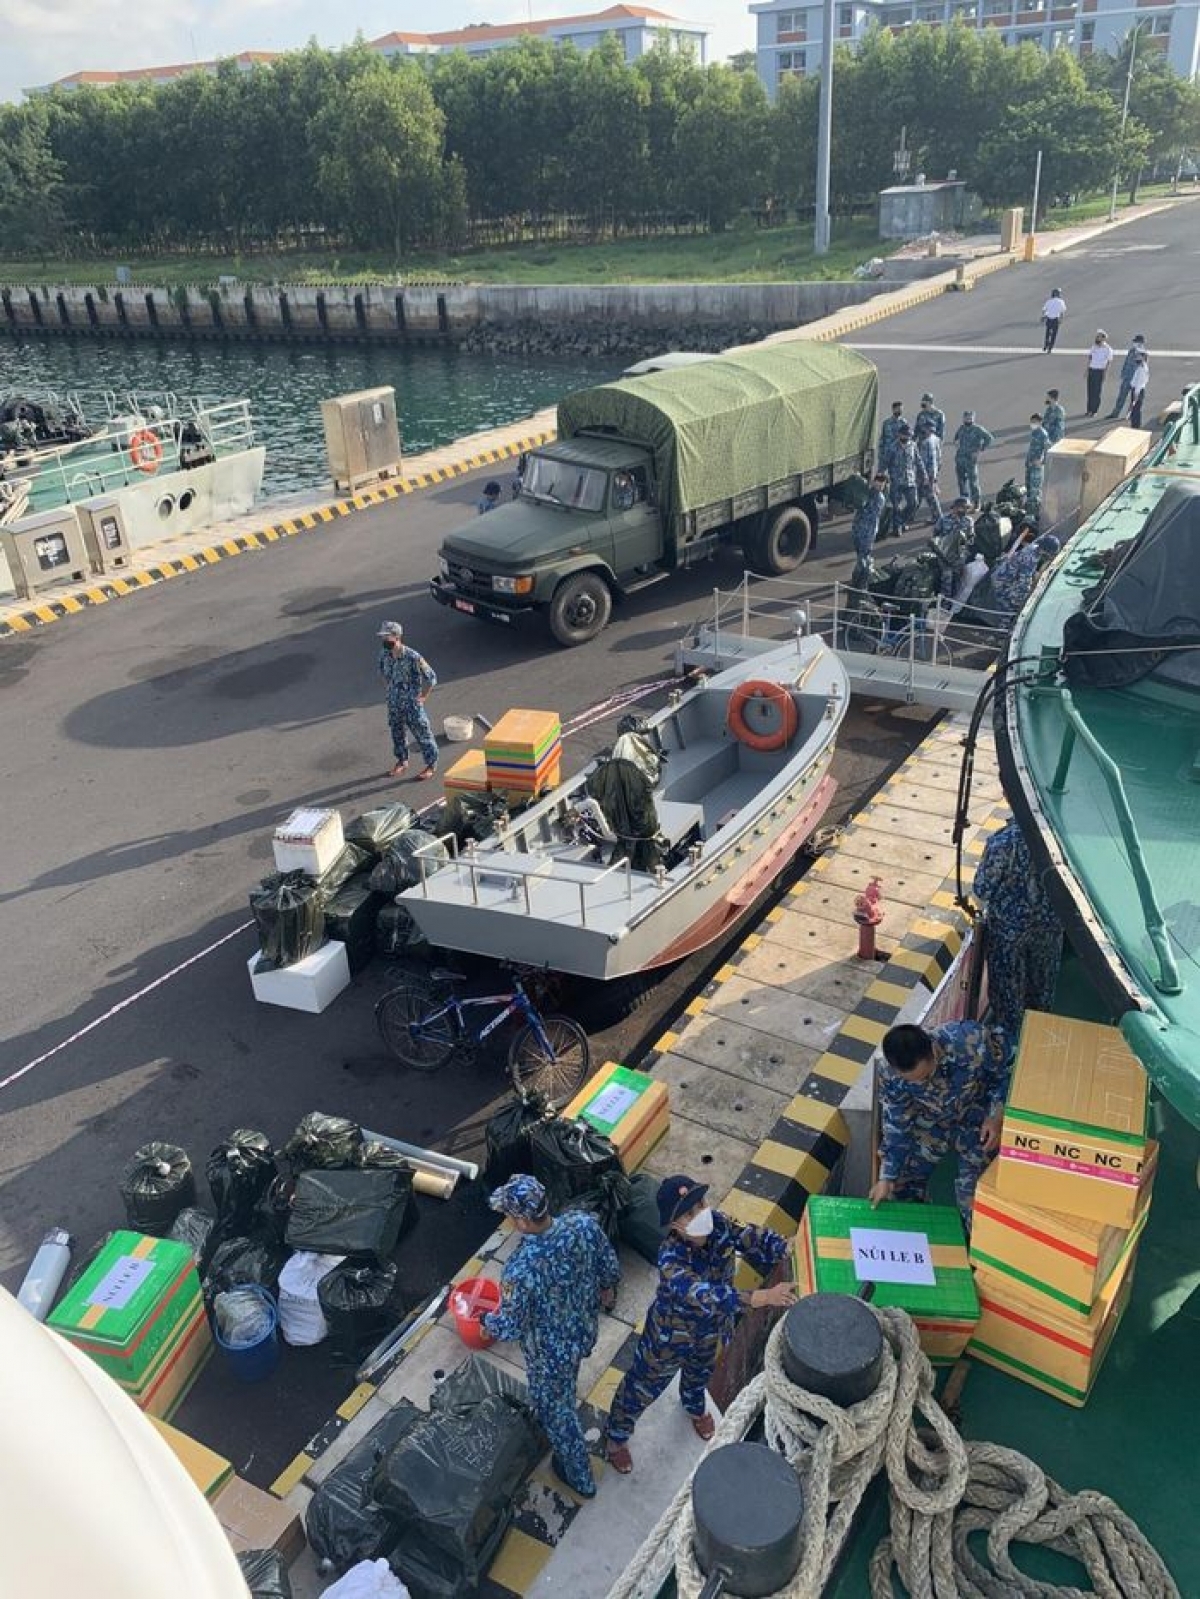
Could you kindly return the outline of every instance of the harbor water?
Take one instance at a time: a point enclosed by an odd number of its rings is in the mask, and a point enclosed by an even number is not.
[[[449,346],[347,348],[256,346],[221,346],[36,339],[27,341],[0,341],[0,396],[12,389],[34,395],[47,391],[77,395],[86,415],[101,413],[104,392],[159,391],[217,399],[249,399],[259,441],[267,446],[264,495],[318,487],[328,481],[319,401],[334,395],[383,384],[395,386],[406,455],[444,445],[463,435],[512,422],[555,402],[562,393],[613,378],[624,364],[619,356],[563,360],[466,355]]]

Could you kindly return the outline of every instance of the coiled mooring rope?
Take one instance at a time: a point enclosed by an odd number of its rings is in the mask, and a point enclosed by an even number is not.
[[[872,1599],[891,1599],[893,1569],[913,1599],[1088,1599],[1086,1590],[1031,1580],[1013,1564],[1009,1550],[1016,1541],[1044,1545],[1077,1560],[1091,1577],[1092,1593],[1108,1599],[1181,1599],[1165,1564],[1134,1522],[1110,1498],[1089,1490],[1069,1495],[1024,1455],[989,1443],[965,1443],[933,1396],[933,1375],[910,1317],[898,1310],[871,1306],[885,1339],[880,1384],[866,1399],[845,1409],[792,1383],[783,1366],[781,1320],[768,1340],[763,1372],[735,1399],[713,1435],[712,1447],[739,1441],[761,1416],[766,1442],[789,1461],[803,1481],[805,1503],[801,1566],[788,1584],[769,1599],[816,1599],[828,1580],[867,1486],[882,1465],[890,1483],[891,1533],[873,1553],[870,1576]],[[648,1576],[673,1557],[679,1599],[697,1599],[707,1579],[695,1558],[690,1475],[609,1595],[609,1599],[638,1599]],[[968,1546],[969,1535],[986,1532],[988,1566]]]

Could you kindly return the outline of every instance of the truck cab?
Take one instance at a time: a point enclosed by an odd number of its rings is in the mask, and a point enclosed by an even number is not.
[[[431,594],[441,604],[470,615],[507,624],[527,610],[546,610],[552,635],[565,646],[585,642],[601,630],[610,616],[613,597],[652,575],[663,553],[663,531],[652,455],[647,449],[615,439],[580,436],[546,445],[529,456],[518,498],[446,539],[439,554],[439,574],[431,581]]]

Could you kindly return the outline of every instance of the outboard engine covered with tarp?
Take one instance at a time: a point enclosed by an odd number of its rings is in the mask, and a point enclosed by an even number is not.
[[[1167,489],[1135,539],[1113,551],[1116,559],[1098,585],[1086,594],[1082,608],[1066,620],[1063,633],[1065,675],[1072,687],[1124,687],[1153,674],[1157,682],[1200,692],[1200,486],[1180,482]]]
[[[653,796],[660,779],[664,756],[641,731],[622,731],[609,755],[587,779],[586,792],[598,802],[616,839],[612,847],[611,860],[628,858],[635,870],[652,871],[663,859],[663,843],[660,837],[657,810]]]

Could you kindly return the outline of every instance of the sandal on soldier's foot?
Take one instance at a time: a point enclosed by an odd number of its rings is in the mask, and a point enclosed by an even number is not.
[[[436,770],[435,766],[428,766],[418,774],[418,780],[423,781],[431,779],[435,776]]]
[[[628,1474],[632,1472],[633,1466],[632,1456],[627,1444],[609,1441],[606,1448],[606,1458],[609,1465],[619,1474]]]
[[[408,761],[398,761],[392,767],[389,776],[396,777],[403,775],[407,771]]]
[[[712,1416],[707,1413],[703,1416],[690,1418],[695,1432],[702,1440],[707,1441],[713,1437],[715,1430],[715,1422]]]

